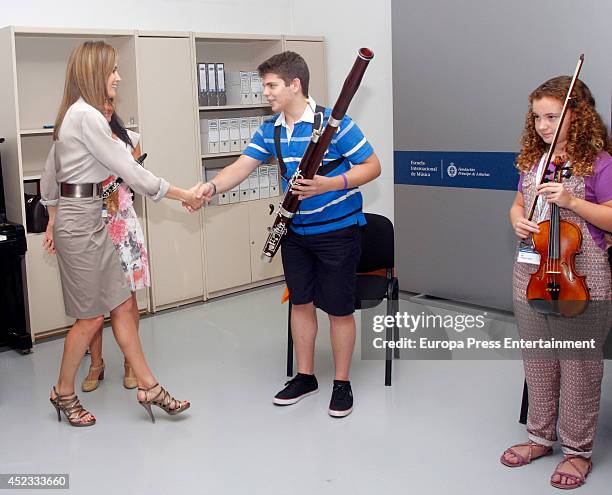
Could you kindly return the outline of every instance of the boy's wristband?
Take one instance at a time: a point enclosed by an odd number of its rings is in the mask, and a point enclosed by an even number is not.
[[[344,189],[347,189],[348,187],[348,181],[345,173],[342,173],[341,175],[343,179],[344,183]]]

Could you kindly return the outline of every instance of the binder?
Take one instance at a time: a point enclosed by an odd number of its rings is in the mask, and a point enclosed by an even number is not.
[[[274,197],[279,195],[279,186],[278,169],[276,165],[270,165],[269,168],[270,192],[269,196]]]
[[[205,182],[209,182],[215,178],[219,172],[219,170],[217,169],[206,169],[205,172]],[[219,196],[216,194],[208,204],[208,206],[214,206],[219,205]]]
[[[232,204],[240,202],[240,185],[237,185],[229,191],[229,203]]]
[[[240,183],[239,188],[240,199],[238,200],[241,202],[249,201],[250,197],[250,184],[249,177],[248,177]]]
[[[222,106],[227,104],[226,93],[225,76],[224,63],[216,63],[217,94],[218,105]]]
[[[248,145],[251,137],[250,128],[249,117],[243,117],[239,119],[240,135],[240,141],[241,145],[240,147],[241,151],[245,149]]]
[[[249,190],[250,200],[255,200],[260,199],[259,179],[258,174],[258,168],[256,167],[254,171],[249,175]]]
[[[209,106],[208,93],[208,80],[206,64],[204,63],[197,63],[198,83],[198,101],[200,106]]]
[[[252,139],[254,135],[261,125],[262,123],[262,118],[257,116],[255,117],[250,117],[249,120],[250,138]]]
[[[225,72],[226,95],[227,105],[236,105],[241,104],[241,87],[240,72]]]
[[[229,119],[218,119],[219,125],[219,153],[225,153],[230,152],[230,138]]]
[[[265,198],[270,198],[270,190],[269,185],[270,187],[269,176],[269,165],[261,165],[258,167],[259,189],[260,195],[260,199]]]
[[[206,66],[207,66],[208,82],[208,89],[209,95],[208,100],[210,106],[218,106],[217,86],[216,75],[216,69],[215,64],[211,63],[207,63]]]
[[[261,97],[262,99],[261,90],[262,88],[261,79],[258,72],[251,72],[250,79],[250,87],[251,87],[250,91],[251,95],[250,96],[252,104],[256,104],[261,103]]]
[[[203,119],[200,121],[201,139],[203,153],[214,154],[219,153],[219,124],[218,119]]]
[[[241,151],[240,121],[240,118],[230,118],[229,121],[229,128],[230,152],[237,152]]]
[[[241,104],[246,105],[251,104],[251,72],[240,71],[241,91]]]
[[[218,194],[218,204],[220,205],[224,205],[229,204],[230,200],[230,195],[229,191],[227,192],[223,192]]]

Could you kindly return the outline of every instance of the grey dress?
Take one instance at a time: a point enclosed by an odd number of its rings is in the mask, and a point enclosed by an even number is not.
[[[130,297],[131,292],[117,254],[108,234],[101,215],[102,199],[88,198],[68,198],[59,196],[59,183],[100,183],[111,174],[122,178],[132,189],[159,202],[168,191],[169,184],[137,164],[127,149],[114,139],[107,121],[101,113],[81,98],[69,108],[60,127],[58,139],[53,145],[46,162],[41,182],[42,203],[57,208],[53,234],[61,280],[66,314],[77,319],[91,318],[102,315],[115,308]]]

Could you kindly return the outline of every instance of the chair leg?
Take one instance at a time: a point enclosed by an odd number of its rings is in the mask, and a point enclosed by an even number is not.
[[[524,385],[522,399],[519,423],[524,424],[528,423],[527,422],[528,408],[529,404],[528,397],[528,389],[527,384],[525,379]]]
[[[398,283],[396,278],[393,283],[393,287],[391,297],[393,305],[392,315],[396,315],[399,311],[399,288]],[[394,327],[394,339],[396,342],[399,341],[400,336],[399,335],[399,328],[396,324]],[[394,359],[400,359],[400,351],[399,347],[394,349]]]
[[[288,303],[288,331],[287,352],[287,356],[286,373],[288,377],[293,377],[293,342],[291,324],[291,319],[292,305],[290,301]]]
[[[386,357],[385,360],[385,386],[392,386],[392,372],[393,354],[393,350],[388,346],[385,350]],[[393,328],[388,327],[386,331],[386,341],[389,342],[393,340],[396,329],[395,325]],[[392,302],[389,298],[387,301],[387,315],[391,314],[392,308]]]

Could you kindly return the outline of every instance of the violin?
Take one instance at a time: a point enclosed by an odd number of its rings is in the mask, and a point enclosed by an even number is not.
[[[560,218],[560,207],[552,202],[550,220],[541,221],[538,225],[541,232],[532,234],[534,248],[540,255],[540,264],[538,270],[531,275],[527,288],[527,301],[536,312],[543,314],[570,317],[577,316],[585,311],[590,298],[585,276],[577,274],[575,263],[575,257],[581,252],[582,242],[582,233],[579,227],[574,223]],[[554,163],[554,182],[562,182],[563,178],[571,178],[571,167],[563,165],[562,160],[558,159]]]

